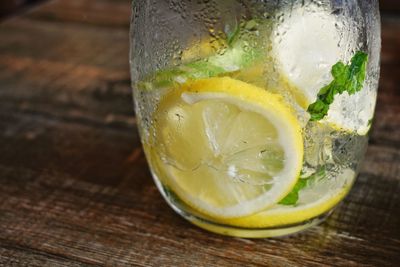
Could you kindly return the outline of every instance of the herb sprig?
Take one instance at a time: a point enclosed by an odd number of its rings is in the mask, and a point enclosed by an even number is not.
[[[299,177],[298,181],[290,193],[277,204],[286,205],[296,205],[299,199],[299,192],[304,188],[311,185],[311,184],[320,179],[323,179],[326,175],[326,170],[327,169],[323,168],[310,176],[305,178]]]
[[[329,106],[333,103],[335,95],[344,93],[346,91],[350,95],[354,94],[362,89],[366,76],[366,69],[368,61],[368,56],[366,53],[359,51],[352,57],[350,65],[346,65],[340,61],[333,66],[331,72],[334,79],[330,84],[324,87],[319,91],[317,100],[308,107],[308,111],[311,116],[311,121],[317,121],[323,119],[328,114]]]

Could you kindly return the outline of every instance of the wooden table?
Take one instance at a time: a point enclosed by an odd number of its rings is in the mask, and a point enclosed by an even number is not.
[[[0,266],[204,266],[400,266],[400,17],[392,15],[383,16],[383,37],[382,76],[375,122],[367,155],[360,175],[351,193],[332,216],[324,223],[305,232],[291,237],[260,240],[233,238],[211,234],[191,225],[173,212],[160,196],[150,176],[138,137],[132,105],[128,64],[128,38],[130,6],[128,0],[56,0],[42,5],[30,12],[3,22],[0,26]]]

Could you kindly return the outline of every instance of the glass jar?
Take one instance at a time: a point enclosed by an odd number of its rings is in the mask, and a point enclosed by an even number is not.
[[[380,27],[378,0],[294,0],[288,1],[266,0],[243,1],[137,0],[133,4],[130,63],[136,115],[143,147],[156,185],[170,206],[179,214],[191,222],[212,232],[241,237],[268,237],[284,235],[300,231],[318,223],[325,219],[350,190],[365,152],[376,100],[379,75]]]

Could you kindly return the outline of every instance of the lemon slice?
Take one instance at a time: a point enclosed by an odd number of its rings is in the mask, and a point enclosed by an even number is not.
[[[189,48],[182,51],[181,61],[185,62],[189,62],[200,59],[210,57],[214,55],[220,50],[226,47],[226,43],[221,40],[213,40],[210,38],[204,38],[200,40],[193,40],[191,45],[189,45]]]
[[[300,7],[294,8],[291,12],[287,12],[281,23],[277,24],[273,32],[272,43],[272,53],[283,80],[290,84],[300,105],[305,109],[316,100],[319,90],[332,81],[331,67],[339,61],[348,62],[354,54],[358,32],[351,32],[347,29],[354,28],[344,17],[334,15],[323,9],[313,6],[308,8]],[[337,128],[350,132],[356,132],[360,135],[367,134],[369,127],[369,122],[374,113],[376,93],[367,82],[363,89],[353,95],[348,95],[347,92],[336,96],[334,101],[330,107],[327,117],[321,122],[333,125]]]
[[[301,169],[303,157],[303,143],[300,125],[281,97],[249,84],[226,77],[193,81],[173,90],[162,99],[154,117],[155,125],[155,144],[152,153],[151,164],[156,167],[160,179],[187,204],[201,213],[214,218],[231,218],[251,215],[277,203],[288,194],[296,183]]]
[[[340,172],[338,176],[334,177],[324,177],[303,189],[299,193],[299,200],[295,206],[287,206],[277,204],[267,210],[261,212],[251,216],[240,218],[234,218],[227,220],[219,220],[220,222],[235,226],[250,228],[262,228],[289,225],[291,225],[309,220],[318,216],[328,211],[340,202],[346,195],[350,189],[356,173],[350,169],[345,169]]]

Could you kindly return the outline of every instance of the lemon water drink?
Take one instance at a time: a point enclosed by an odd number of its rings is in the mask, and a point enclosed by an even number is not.
[[[176,54],[172,63],[141,75],[133,72],[132,76],[140,76],[134,84],[135,104],[143,146],[155,181],[166,200],[178,213],[198,226],[217,233],[246,237],[265,237],[289,234],[304,229],[321,221],[348,193],[353,183],[367,144],[367,136],[372,122],[375,104],[378,67],[376,51],[379,47],[377,41],[371,46],[360,37],[364,34],[360,28],[352,28],[352,19],[346,20],[310,1],[308,5],[301,1],[287,9],[275,10],[273,15],[243,17],[222,25],[219,36],[212,34],[218,30],[211,27],[209,34],[188,40],[186,46]],[[276,21],[270,17],[281,16]]]

